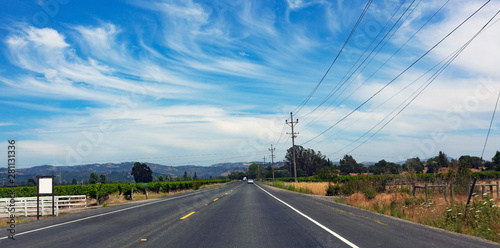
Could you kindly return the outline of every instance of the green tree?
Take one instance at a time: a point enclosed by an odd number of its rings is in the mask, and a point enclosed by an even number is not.
[[[493,162],[489,161],[485,161],[483,165],[485,168],[485,170],[495,170],[495,164]]]
[[[72,185],[76,185],[77,183],[77,181],[74,177],[72,180]]]
[[[31,178],[27,180],[27,186],[29,187],[36,186],[37,185],[35,180]]]
[[[418,156],[415,158],[411,158],[406,160],[402,167],[404,171],[406,171],[410,173],[423,173],[424,165],[423,167],[423,163]]]
[[[188,179],[188,175],[187,171],[185,171],[183,177],[182,175],[182,180],[185,181],[189,180]]]
[[[454,183],[460,185],[464,189],[466,188],[471,179],[471,168],[473,168],[473,161],[470,156],[461,156],[458,161],[454,160],[452,164],[455,164],[455,166],[449,166],[452,167],[457,167],[452,169],[457,172],[456,173],[456,178]],[[453,174],[453,172],[452,172],[448,174]]]
[[[235,171],[231,172],[228,176],[229,179],[242,180],[244,176],[245,177],[247,176],[245,172],[238,171]]]
[[[248,177],[254,179],[260,178],[260,174],[261,176],[263,173],[262,167],[261,164],[257,163],[252,163],[249,167],[247,173]]]
[[[92,172],[90,175],[89,180],[89,184],[95,184],[99,181],[99,177],[97,173]]]
[[[429,162],[431,163],[427,163],[427,173],[438,173],[439,168],[440,168],[437,162],[433,161]]]
[[[134,177],[135,182],[140,183],[152,182],[153,180],[153,173],[149,166],[148,166],[144,163],[136,162],[132,168],[131,176],[132,174]]]
[[[465,155],[463,156],[461,156],[458,161],[463,164],[470,168],[472,168],[479,169],[481,166],[482,168],[483,161],[481,158],[473,156]]]
[[[346,175],[350,173],[362,173],[367,171],[366,166],[365,168],[362,164],[358,164],[354,158],[350,155],[346,155],[339,161],[339,165],[340,173]]]
[[[322,168],[316,171],[316,172],[313,177],[324,180],[328,180],[330,181],[334,179],[338,176],[339,172],[339,171],[336,167],[332,166],[326,166]]]
[[[200,178],[198,177],[196,172],[194,172],[193,180],[197,180]]]
[[[368,167],[368,171],[376,175],[383,174],[399,174],[402,169],[401,166],[392,162],[388,162],[383,159],[373,165]]]
[[[449,161],[446,154],[441,151],[440,150],[438,157],[438,162],[437,160],[439,168],[444,167],[448,167],[450,162]]]
[[[269,166],[265,167],[265,173],[264,177],[267,178],[272,178],[273,174],[272,176],[272,169],[271,165],[267,165]]]
[[[165,181],[165,178],[161,175],[157,177],[158,181],[161,181],[159,182]]]
[[[108,182],[107,177],[105,174],[100,174],[99,178],[99,182],[103,184],[107,183]]]
[[[497,171],[500,171],[500,151],[497,151],[495,155],[492,159],[493,168]]]
[[[312,149],[306,149],[301,146],[295,146],[295,156],[296,160],[297,172],[298,176],[311,176],[318,170],[326,166],[332,166],[333,163],[318,151],[317,153]],[[290,169],[291,167],[291,174],[293,177],[293,148],[291,147],[287,150],[287,154],[285,156],[285,166]],[[301,171],[301,173],[298,172]]]
[[[275,169],[275,178],[286,177],[291,177],[291,174],[289,172],[288,166],[285,165],[277,169]]]

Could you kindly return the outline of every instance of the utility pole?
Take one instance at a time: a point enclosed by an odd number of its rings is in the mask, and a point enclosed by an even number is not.
[[[296,165],[295,150],[294,139],[296,136],[294,135],[299,134],[294,132],[294,124],[296,124],[298,123],[298,119],[296,119],[295,123],[293,120],[293,115],[292,111],[290,114],[291,116],[291,120],[289,123],[287,119],[285,122],[287,122],[285,123],[291,126],[292,133],[286,133],[292,135],[292,146],[293,158],[294,172],[295,182],[297,182],[297,176]]]
[[[273,184],[275,180],[274,171],[274,159],[275,155],[273,155],[274,150],[275,152],[275,147],[274,149],[271,143],[271,148],[269,148],[267,149],[271,152],[272,166],[271,164],[272,170]]]
[[[264,155],[263,160],[264,162],[262,163],[264,163],[263,168],[265,168],[265,163],[266,165],[265,161],[265,157]]]

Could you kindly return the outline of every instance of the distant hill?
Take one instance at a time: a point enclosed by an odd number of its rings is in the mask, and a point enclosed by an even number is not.
[[[32,178],[36,180],[36,175],[50,175],[54,174],[56,183],[60,182],[71,183],[74,178],[80,183],[89,179],[89,175],[93,172],[106,175],[108,179],[114,182],[133,182],[134,178],[130,173],[133,166],[134,162],[124,162],[117,164],[113,163],[80,165],[72,166],[59,166],[45,165],[16,169],[16,182],[21,185],[25,185],[28,179]],[[182,177],[185,171],[193,176],[196,171],[197,177],[206,178],[221,176],[226,176],[233,171],[246,171],[252,162],[221,163],[208,166],[182,165],[184,166],[167,166],[154,163],[151,163],[145,162],[152,170],[155,178],[161,175],[166,176]],[[0,168],[0,186],[4,185],[8,185],[7,180],[7,168]],[[282,162],[277,162],[274,166],[282,166]]]

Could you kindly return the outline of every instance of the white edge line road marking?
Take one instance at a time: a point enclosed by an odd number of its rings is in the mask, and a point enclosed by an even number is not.
[[[290,205],[273,195],[256,184],[256,186],[277,200],[296,212],[315,224],[331,234],[345,243],[351,247],[356,248],[360,248],[338,234],[334,232],[318,222],[301,212],[296,209]]]
[[[151,202],[126,208],[113,211],[100,214],[70,221],[57,224],[32,230],[31,230],[16,234],[15,236],[18,236],[38,231],[48,229],[55,227],[64,225],[77,222],[102,216],[111,214],[128,210],[153,204],[161,202],[167,201],[197,194],[205,192],[206,191],[201,191],[203,192],[197,192],[180,196],[155,201]],[[9,238],[7,237],[9,236],[5,237],[1,237],[0,240]]]

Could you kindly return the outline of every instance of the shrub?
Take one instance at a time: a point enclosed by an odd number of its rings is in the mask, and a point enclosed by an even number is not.
[[[365,189],[362,191],[368,199],[374,199],[377,194],[378,193],[371,189]]]
[[[330,196],[339,195],[340,193],[340,186],[338,185],[334,185],[330,183],[329,183],[328,187],[327,185],[326,196]]]
[[[201,186],[201,182],[197,180],[198,181],[194,181],[192,185],[193,185],[193,189],[196,190],[198,190]]]

